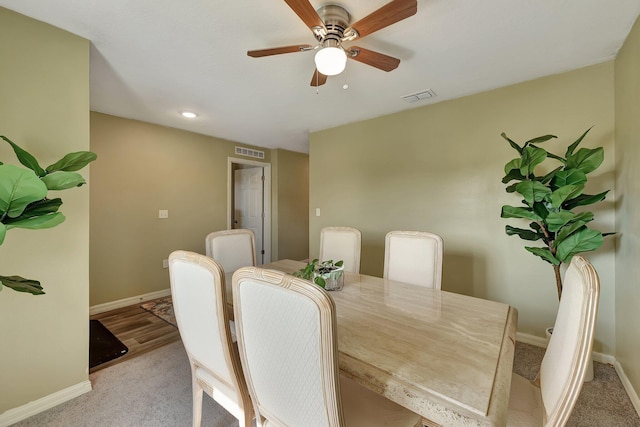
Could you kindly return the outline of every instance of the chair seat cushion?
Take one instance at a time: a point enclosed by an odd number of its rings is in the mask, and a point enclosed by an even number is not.
[[[420,419],[418,415],[382,396],[341,375],[340,378],[340,388],[342,400],[343,411],[346,427],[365,427],[382,426],[405,427],[413,427],[417,425]]]
[[[509,404],[507,422],[507,426],[520,427],[542,427],[544,422],[544,411],[540,389],[525,378],[513,373],[512,377]]]

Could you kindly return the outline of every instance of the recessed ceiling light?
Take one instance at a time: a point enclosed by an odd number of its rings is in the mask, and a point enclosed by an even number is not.
[[[195,113],[187,111],[183,111],[182,113],[181,111],[181,115],[186,118],[195,118],[199,116]]]

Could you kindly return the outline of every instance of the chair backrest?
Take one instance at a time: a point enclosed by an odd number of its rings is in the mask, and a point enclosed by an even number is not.
[[[206,255],[214,259],[222,266],[225,273],[232,273],[240,267],[256,265],[255,238],[253,231],[246,229],[234,229],[212,232],[206,236]]]
[[[277,271],[248,267],[236,271],[233,276],[233,294],[236,328],[242,364],[259,425],[267,421],[275,425],[319,427],[344,425],[339,392],[339,373],[337,363],[336,320],[334,302],[324,290],[309,282]]]
[[[597,313],[600,288],[599,278],[593,266],[581,256],[574,255],[565,275],[562,294],[553,331],[540,368],[539,378],[542,398],[547,418],[546,426],[564,426],[572,411],[582,387],[591,355]]]
[[[227,393],[235,393],[235,402],[249,406],[246,410],[251,410],[250,400],[242,372],[238,353],[232,342],[229,320],[224,274],[220,265],[211,258],[196,253],[184,251],[175,251],[169,255],[169,267],[171,291],[175,315],[179,331],[193,369],[204,369],[213,383],[214,387]]]
[[[415,231],[390,231],[385,238],[385,253],[383,277],[392,280],[424,286],[437,289],[441,289],[443,254],[443,239],[438,235],[432,233]]]
[[[329,260],[338,261],[342,260],[344,263],[344,271],[359,273],[360,269],[361,239],[361,233],[358,229],[350,227],[325,227],[321,229],[320,238],[320,246],[319,257],[320,261],[325,261]]]

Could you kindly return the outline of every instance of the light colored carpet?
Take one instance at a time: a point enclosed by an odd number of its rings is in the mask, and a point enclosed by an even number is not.
[[[24,427],[31,426],[36,427],[159,427],[164,426],[191,427],[192,414],[191,374],[188,359],[181,340],[153,351],[96,372],[89,376],[94,390],[14,425]],[[203,426],[214,427],[238,426],[237,420],[205,394],[203,401]]]
[[[191,426],[191,379],[187,356],[180,341],[135,358],[98,371],[90,375],[93,386],[93,391],[14,425],[16,427],[38,426],[59,427],[164,427]],[[640,420],[613,367],[605,364],[594,363],[594,381],[586,383],[568,425],[574,427],[640,427]],[[517,342],[514,366],[515,372],[531,380],[535,377],[544,354],[544,349]],[[203,426],[216,427],[238,426],[237,420],[214,402],[210,397],[205,394],[203,406]]]
[[[615,370],[612,365],[594,362],[594,380],[583,384],[584,385],[573,412],[566,427],[640,427],[640,419]],[[528,379],[533,380],[537,374],[546,349],[522,343],[517,341],[514,362],[514,372]]]

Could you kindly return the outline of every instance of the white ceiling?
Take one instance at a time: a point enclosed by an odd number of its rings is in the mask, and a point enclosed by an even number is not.
[[[309,85],[314,70],[313,51],[250,59],[245,51],[294,44],[315,44],[312,33],[283,0],[186,0],[0,0],[0,5],[91,40],[91,108],[95,111],[178,128],[258,146],[308,152],[308,133],[384,115],[614,59],[640,11],[640,0],[418,0],[418,14],[352,43],[396,57],[403,62],[390,74],[351,60],[343,74],[330,78],[318,91]],[[346,0],[337,2],[351,13],[354,22],[385,4],[389,0]],[[414,103],[403,102],[401,96],[428,89],[434,90],[438,97]],[[177,114],[184,110],[196,111],[200,116],[190,121]],[[310,0],[316,9],[328,1]]]

